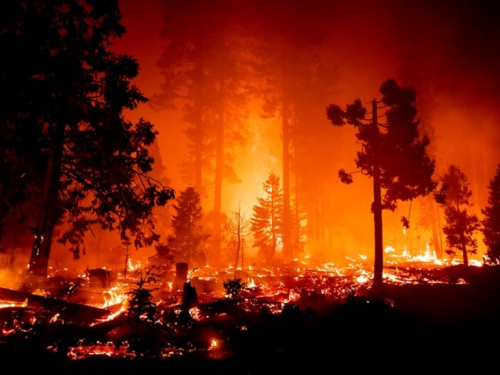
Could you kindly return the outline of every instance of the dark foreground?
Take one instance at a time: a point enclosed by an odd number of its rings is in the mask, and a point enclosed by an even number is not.
[[[475,374],[484,370],[498,372],[500,352],[500,267],[451,267],[433,272],[441,278],[445,272],[451,284],[386,286],[382,297],[354,296],[345,302],[310,306],[291,306],[278,315],[261,312],[253,314],[238,312],[196,327],[192,340],[212,334],[222,339],[217,347],[184,352],[167,358],[151,355],[137,356],[133,359],[108,357],[101,355],[78,360],[69,360],[64,349],[57,352],[42,351],[31,341],[0,344],[0,359],[2,366],[12,365],[19,369],[26,366],[49,370],[59,373],[70,371],[98,371],[102,373],[123,371],[127,373],[157,371],[166,373],[249,374],[341,373],[377,370],[391,372],[475,370]],[[466,285],[452,283],[459,279],[466,280]]]

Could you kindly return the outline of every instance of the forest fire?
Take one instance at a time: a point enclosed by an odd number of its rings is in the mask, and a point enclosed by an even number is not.
[[[0,359],[17,365],[29,357],[41,368],[51,363],[98,368],[100,361],[126,366],[169,364],[171,372],[198,373],[188,366],[194,362],[207,372],[216,374],[220,363],[233,368],[232,374],[294,373],[303,364],[314,374],[313,364],[353,366],[380,350],[370,365],[406,355],[414,362],[417,352],[440,353],[444,346],[468,353],[486,336],[500,335],[500,245],[499,75],[500,37],[498,14],[492,1],[465,0],[451,4],[432,1],[255,0],[119,1],[62,0],[55,2],[7,0],[0,2],[0,42],[4,58],[0,59]]]
[[[172,269],[158,278],[148,280],[149,271],[130,273],[125,281],[121,274],[106,287],[91,286],[89,280],[80,280],[80,285],[70,293],[60,294],[63,308],[55,309],[43,301],[33,302],[34,297],[43,294],[43,287],[33,295],[9,290],[0,290],[0,307],[1,325],[0,344],[7,345],[25,340],[42,340],[47,352],[65,350],[68,360],[81,360],[92,357],[134,358],[140,356],[163,358],[175,357],[197,352],[216,357],[228,355],[235,349],[230,346],[235,335],[245,335],[252,331],[252,320],[273,316],[283,319],[287,317],[323,314],[330,308],[357,300],[369,303],[373,276],[370,263],[362,256],[357,260],[351,259],[348,266],[340,267],[330,262],[314,264],[296,261],[284,266],[250,268],[245,272],[231,268],[217,269],[206,267],[201,271],[202,275],[186,279],[183,287],[176,290],[171,289],[175,271]],[[440,273],[447,265],[435,264],[434,259],[410,258],[394,255],[387,259],[383,275],[386,286],[421,285],[468,285],[467,281]],[[89,306],[106,312],[100,315],[80,316],[78,325],[67,312],[64,303],[69,304],[77,300],[80,307]],[[382,302],[389,307],[398,306],[388,293]],[[104,302],[98,303],[92,297],[93,292],[104,295]],[[49,336],[40,338],[42,326],[45,331],[47,326],[51,327]],[[18,301],[7,301],[4,296],[23,298]],[[85,303],[84,296],[90,297]],[[225,275],[222,279],[216,275]]]

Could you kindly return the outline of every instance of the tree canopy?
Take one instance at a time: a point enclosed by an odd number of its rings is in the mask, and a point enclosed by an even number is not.
[[[179,195],[176,199],[176,204],[173,206],[175,213],[172,218],[172,228],[173,232],[169,237],[169,245],[174,251],[176,257],[176,261],[183,261],[188,263],[192,261],[196,264],[201,266],[205,265],[205,253],[201,242],[209,237],[202,232],[201,220],[203,215],[200,196],[193,186],[189,186],[185,190],[181,191]]]
[[[265,193],[265,198],[257,197],[258,205],[253,205],[253,215],[251,219],[251,227],[254,237],[254,247],[258,247],[259,253],[269,262],[274,256],[276,252],[281,246],[283,231],[283,195],[279,177],[275,173],[271,172],[266,180],[263,184],[263,189]]]
[[[344,109],[335,104],[330,104],[327,108],[327,117],[333,125],[338,126],[349,124],[357,129],[356,137],[362,146],[355,161],[360,172],[373,178],[374,201],[371,208],[374,215],[375,235],[375,255],[374,288],[378,289],[382,287],[383,258],[382,223],[382,209],[396,210],[398,200],[405,201],[412,200],[419,196],[427,195],[434,190],[436,183],[432,178],[436,164],[427,154],[426,149],[429,144],[429,138],[419,132],[419,121],[416,117],[417,113],[415,105],[416,94],[413,88],[400,86],[394,79],[389,78],[380,85],[380,92],[382,97],[380,102],[372,100],[371,119],[366,118],[368,111],[358,98]],[[344,183],[353,183],[352,173],[340,169],[339,176]],[[385,113],[386,123],[379,123],[378,104],[383,104],[387,109]],[[403,224],[408,225],[407,218],[402,218]]]
[[[481,223],[482,225],[481,230],[483,234],[483,240],[487,248],[486,258],[488,262],[495,264],[500,264],[500,164],[498,164],[495,176],[491,180],[488,186],[489,190],[488,203],[481,211],[484,216],[484,218]]]
[[[121,15],[116,1],[97,1],[89,0],[77,2],[66,0],[55,2],[8,0],[0,5],[2,27],[0,33],[4,54],[0,67],[0,121],[2,125],[2,140],[16,139],[9,147],[10,165],[16,165],[19,171],[10,170],[6,180],[2,180],[2,188],[8,190],[21,185],[21,191],[38,190],[39,214],[30,218],[36,234],[29,268],[34,274],[46,275],[54,226],[64,222],[66,228],[59,240],[70,248],[76,258],[84,251],[84,235],[94,224],[108,230],[118,230],[123,240],[132,239],[136,247],[149,245],[160,237],[154,230],[153,209],[166,204],[174,195],[174,191],[148,176],[154,161],[149,152],[157,133],[152,124],[143,119],[134,125],[123,117],[123,109],[133,109],[148,99],[130,82],[138,73],[138,64],[132,56],[116,54],[108,50],[114,38],[120,38],[126,30],[120,23]],[[6,186],[3,181],[10,181],[26,169],[25,179],[16,181],[12,186]],[[7,200],[13,197],[12,191],[1,195]],[[35,174],[30,166],[38,168]]]
[[[181,175],[186,183],[192,184],[203,199],[209,196],[213,180],[213,197],[206,201],[213,205],[213,215],[207,216],[213,223],[212,250],[212,260],[217,261],[220,257],[221,233],[223,217],[222,210],[223,181],[234,183],[240,182],[233,165],[235,155],[234,146],[243,144],[248,132],[242,119],[247,111],[248,96],[243,83],[247,73],[246,63],[244,58],[245,34],[242,28],[246,15],[246,6],[242,3],[228,2],[224,0],[201,1],[197,0],[179,1],[166,0],[161,2],[164,22],[161,35],[165,42],[157,64],[164,79],[160,93],[154,96],[152,102],[159,106],[173,107],[178,104],[183,104],[183,119],[188,125],[184,131],[188,141],[185,156],[179,164]]]
[[[455,165],[450,165],[447,170],[441,178],[443,186],[437,196],[438,200],[444,207],[444,212],[446,224],[443,227],[443,231],[446,237],[446,243],[447,245],[446,254],[455,254],[458,250],[462,255],[464,265],[468,266],[469,262],[468,255],[477,253],[477,241],[474,236],[475,232],[479,229],[480,223],[478,217],[474,214],[470,214],[467,209],[471,204],[469,200],[472,195],[472,192],[469,187],[469,182],[467,176]]]

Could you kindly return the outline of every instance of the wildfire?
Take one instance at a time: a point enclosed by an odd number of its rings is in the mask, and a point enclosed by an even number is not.
[[[233,266],[218,270],[205,266],[196,278],[189,278],[191,284],[197,287],[197,300],[194,306],[185,307],[182,292],[171,288],[172,280],[163,280],[153,307],[158,313],[154,320],[154,324],[166,331],[173,342],[180,341],[174,336],[188,333],[190,325],[202,324],[213,319],[230,320],[235,310],[225,310],[220,308],[234,304],[240,312],[253,313],[265,310],[275,316],[281,316],[286,311],[293,315],[295,306],[319,306],[329,301],[346,301],[350,297],[362,295],[371,288],[373,276],[373,266],[366,256],[359,254],[358,258],[349,258],[349,264],[342,267],[335,263],[296,260],[288,265],[259,267],[254,266],[236,270],[245,280],[237,297],[228,299],[221,286],[217,282],[236,272]],[[411,256],[405,251],[399,253],[389,245],[385,250],[383,279],[386,285],[399,285],[468,284],[464,279],[451,280],[437,276],[436,271],[446,265],[460,264],[455,259],[438,260],[427,244],[425,253]],[[98,329],[116,324],[129,324],[132,331],[135,324],[139,324],[128,311],[131,291],[137,281],[132,275],[128,280],[115,279],[108,287],[96,290],[86,284],[80,286],[84,292],[98,294],[101,298],[98,303],[95,298],[85,304],[111,312],[88,323],[90,328]],[[72,361],[94,356],[129,358],[137,355],[125,339],[121,341],[115,332],[109,336],[112,340],[106,343],[79,341],[78,345],[69,348],[67,355]],[[170,344],[166,338],[161,353],[162,358],[181,355],[197,350],[213,351],[212,355],[223,355],[226,346],[217,332],[212,331],[204,336],[202,341],[179,346]],[[30,321],[14,320],[0,327],[1,337],[12,337],[22,332],[29,332],[38,316],[34,313]],[[21,301],[0,300],[0,309],[28,308],[28,299]],[[55,312],[45,320],[52,324],[69,324],[67,317]],[[139,269],[141,262],[128,261],[129,270]],[[40,289],[32,294],[46,297],[48,291]],[[482,266],[482,262],[470,260],[471,266]],[[180,315],[188,318],[183,324],[179,320]],[[240,331],[245,332],[250,329],[242,325]],[[394,305],[394,301],[387,300],[387,304]]]

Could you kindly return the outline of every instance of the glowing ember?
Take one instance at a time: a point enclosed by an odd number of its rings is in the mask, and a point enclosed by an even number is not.
[[[135,353],[130,352],[128,345],[125,343],[121,345],[117,346],[111,342],[104,344],[98,342],[98,343],[91,345],[81,345],[74,347],[70,347],[67,354],[68,358],[72,360],[79,360],[94,356],[103,356],[117,358],[131,358],[135,357]]]
[[[237,310],[249,313],[257,313],[265,311],[273,316],[292,314],[297,306],[320,305],[329,302],[344,302],[353,297],[367,295],[372,285],[373,273],[372,263],[362,254],[357,258],[348,258],[348,264],[342,267],[332,262],[316,263],[310,259],[306,262],[298,260],[287,265],[259,267],[250,267],[237,271],[245,274],[246,285],[241,291],[238,299],[225,298],[225,293],[221,286],[215,287],[217,281],[235,273],[234,268],[216,269],[205,267],[199,270],[195,279],[190,279],[191,283],[198,283],[197,304],[187,310],[191,324],[203,324],[211,319],[232,319],[233,312]],[[451,280],[445,277],[438,277],[436,271],[446,265],[461,264],[453,259],[439,261],[427,245],[425,253],[411,257],[403,251],[399,252],[391,247],[387,247],[384,262],[383,280],[386,285],[420,285],[449,284],[462,285],[468,283],[463,279]],[[87,303],[91,306],[112,311],[109,315],[89,322],[89,327],[99,329],[101,324],[130,324],[131,318],[127,309],[131,291],[137,281],[132,274],[127,283],[120,281],[114,281],[112,286],[98,291],[104,300],[99,303]],[[178,319],[182,311],[186,312],[181,292],[171,290],[172,280],[162,280],[161,292],[164,299],[154,305],[158,312],[158,317],[154,319],[154,324],[179,334],[185,331]],[[132,358],[138,355],[125,340],[114,340],[104,344],[99,342],[87,342],[81,340],[78,345],[70,348],[67,354],[70,359],[77,360],[95,356],[101,356],[121,358]],[[211,332],[196,344],[188,344],[180,348],[173,346],[166,339],[160,355],[162,358],[183,355],[191,351],[202,350],[213,351],[212,355],[223,355],[223,342]],[[25,322],[24,329],[16,320],[0,327],[0,337],[11,337],[33,329],[36,319],[35,315]],[[0,308],[24,308],[28,306],[28,299],[21,302],[13,301],[2,301]],[[59,313],[54,313],[45,321],[55,324],[67,324]],[[242,332],[249,330],[245,324],[236,328]],[[385,303],[390,306],[394,306],[394,300],[387,299]],[[41,288],[36,294],[44,296],[47,292]],[[482,262],[470,261],[471,265],[481,266]],[[85,285],[81,287],[90,291],[95,290]],[[57,345],[52,345],[50,350],[57,351]],[[234,309],[226,309],[229,304],[234,304]],[[228,301],[228,305],[222,304],[224,300]],[[172,336],[173,341],[181,340]],[[212,284],[212,289],[205,287]]]
[[[57,313],[51,318],[50,323],[56,323],[58,320],[60,315],[61,314]]]
[[[203,319],[203,317],[199,308],[198,307],[194,307],[189,310],[189,313],[193,319],[198,321]]]
[[[22,302],[16,302],[0,301],[0,309],[3,308],[22,307],[27,307],[28,305],[28,300],[27,298]]]

